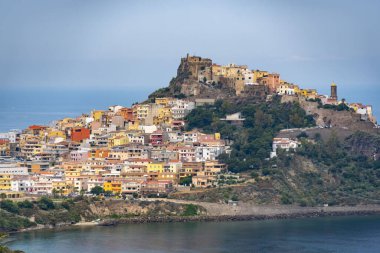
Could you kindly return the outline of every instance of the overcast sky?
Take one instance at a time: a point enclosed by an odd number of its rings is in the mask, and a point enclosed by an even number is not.
[[[326,94],[332,80],[338,84],[340,93],[348,97],[357,94],[367,94],[372,98],[363,103],[375,103],[380,92],[380,28],[380,1],[352,1],[348,0],[304,1],[287,0],[271,1],[123,1],[109,0],[105,1],[55,0],[0,0],[0,90],[60,88],[69,90],[76,89],[153,90],[167,85],[170,79],[174,76],[181,57],[188,53],[211,58],[215,62],[221,64],[233,63],[246,64],[253,69],[262,69],[280,73],[282,79],[299,84],[306,88],[316,88]]]

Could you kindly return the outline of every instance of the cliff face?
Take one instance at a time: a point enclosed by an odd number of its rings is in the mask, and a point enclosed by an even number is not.
[[[270,90],[264,85],[247,85],[237,84],[236,81],[230,78],[226,78],[220,77],[218,81],[212,81],[213,79],[211,68],[212,62],[210,59],[193,56],[189,56],[182,58],[177,71],[177,76],[171,80],[168,87],[160,89],[148,96],[152,100],[156,97],[186,97],[190,99],[202,98],[225,99],[249,100],[251,102],[264,102]],[[204,79],[201,78],[203,75]]]
[[[111,200],[107,201],[94,202],[88,205],[87,209],[83,214],[85,218],[90,220],[94,218],[104,218],[114,216],[126,217],[137,216],[181,216],[186,210],[186,205],[168,202],[160,201],[122,201]],[[199,208],[199,214],[204,213],[206,210]]]
[[[308,115],[313,115],[317,126],[324,127],[338,128],[353,131],[363,131],[373,133],[379,133],[379,130],[375,128],[374,124],[369,121],[365,121],[361,120],[360,115],[350,111],[336,111],[329,109],[318,108],[318,103],[316,102],[306,101],[306,99],[302,97],[288,96],[282,96],[281,102],[285,103],[288,102],[295,102],[299,103],[301,107],[305,110]]]
[[[92,221],[96,219],[110,219],[129,218],[164,217],[169,217],[196,216],[206,214],[206,209],[201,206],[161,201],[127,200],[120,200],[110,199],[102,200],[89,198],[77,197],[79,198],[60,201],[55,203],[51,209],[47,210],[39,208],[38,202],[30,202],[31,206],[14,209],[9,209],[0,208],[0,234],[2,231],[7,232],[18,231],[27,229],[48,228],[71,225],[83,221]],[[16,206],[16,204],[11,205]]]
[[[346,142],[349,149],[352,154],[359,154],[379,160],[380,158],[380,135],[367,133],[363,132],[356,132],[356,133],[347,138]]]
[[[210,68],[212,65],[212,60],[207,58],[204,58],[196,56],[191,56],[187,55],[187,57],[181,59],[180,65],[179,66],[177,70],[177,76],[180,77],[182,76],[191,79],[196,80],[198,79],[198,75],[202,70],[203,72],[206,68]]]

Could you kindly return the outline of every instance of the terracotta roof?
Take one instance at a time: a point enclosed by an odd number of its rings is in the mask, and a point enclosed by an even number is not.
[[[0,139],[0,144],[5,144],[10,142],[9,139]]]
[[[40,130],[45,129],[48,127],[46,126],[36,125],[32,125],[28,127],[30,130]]]

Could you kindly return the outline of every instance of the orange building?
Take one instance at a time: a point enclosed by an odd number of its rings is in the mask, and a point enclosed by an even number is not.
[[[268,74],[268,75],[263,77],[259,79],[259,83],[266,85],[272,92],[276,92],[277,89],[280,85],[280,75],[275,73],[271,73],[273,74]]]
[[[132,121],[134,120],[133,109],[131,108],[123,108],[119,110],[119,113],[123,116],[124,120],[128,121]]]
[[[91,158],[108,158],[109,154],[109,150],[107,149],[93,149],[95,150],[91,150],[90,155]]]
[[[85,139],[88,139],[90,136],[90,130],[86,128],[78,127],[76,127],[71,129],[71,140],[73,141],[80,142]]]
[[[30,126],[29,125],[28,129],[32,134],[36,136],[39,135],[40,135],[41,132],[46,130],[47,128],[46,126],[34,125]]]

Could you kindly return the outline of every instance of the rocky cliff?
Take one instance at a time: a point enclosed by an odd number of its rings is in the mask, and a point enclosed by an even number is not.
[[[282,103],[291,102],[299,103],[308,115],[313,115],[317,126],[324,127],[330,127],[335,128],[348,129],[352,131],[364,131],[374,133],[379,133],[379,131],[371,121],[362,121],[360,115],[350,111],[337,111],[329,109],[320,108],[319,104],[316,102],[308,101],[303,97],[293,96],[289,96],[283,95],[281,101]]]

